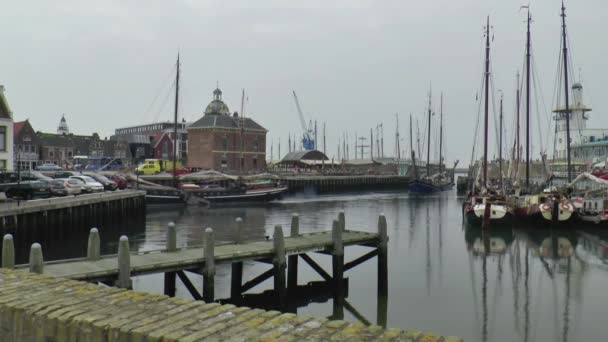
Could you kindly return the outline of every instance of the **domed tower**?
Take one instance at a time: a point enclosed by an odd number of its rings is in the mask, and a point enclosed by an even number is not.
[[[69,129],[64,114],[62,114],[62,117],[60,121],[59,125],[57,129],[57,134],[60,135],[68,135],[69,133]]]
[[[205,115],[230,115],[230,111],[227,105],[223,102],[222,97],[222,92],[218,86],[213,92],[213,99],[208,105],[205,110]]]

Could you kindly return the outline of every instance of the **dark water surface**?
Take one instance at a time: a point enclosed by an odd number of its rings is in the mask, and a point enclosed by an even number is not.
[[[389,290],[387,307],[378,304],[377,289],[377,262],[375,258],[345,273],[348,278],[348,307],[344,311],[344,318],[353,322],[361,318],[372,323],[382,323],[382,316],[386,315],[390,327],[411,328],[464,337],[468,341],[551,341],[608,340],[607,318],[608,304],[608,231],[591,231],[523,229],[509,227],[491,230],[485,244],[480,230],[463,227],[461,213],[462,199],[452,192],[438,196],[412,199],[407,193],[376,193],[293,197],[274,203],[258,206],[203,209],[196,207],[168,210],[149,209],[144,222],[137,220],[121,224],[111,223],[100,227],[104,253],[115,253],[118,235],[129,234],[133,251],[156,250],[164,248],[167,223],[176,222],[179,246],[202,244],[204,227],[213,227],[218,241],[234,240],[236,216],[244,219],[248,239],[258,239],[271,234],[275,224],[281,224],[288,235],[292,212],[300,213],[300,232],[329,230],[333,220],[341,209],[345,211],[347,229],[375,232],[379,213],[385,213],[388,222],[389,246]],[[335,314],[331,293],[323,290],[312,290],[309,297],[296,300],[299,314],[327,317]],[[79,233],[63,239],[52,238],[52,244],[42,241],[46,259],[64,258],[70,248],[82,254],[86,246],[86,233]],[[163,279],[161,275],[136,277],[133,282],[135,290],[162,293]],[[230,294],[230,266],[218,266],[216,278],[216,298],[228,298]],[[301,260],[299,266],[299,285],[323,279]],[[246,263],[244,267],[244,281],[250,280],[271,267],[260,263]],[[368,249],[361,247],[346,247],[345,262],[364,254]],[[314,253],[313,258],[331,273],[331,257]],[[272,307],[271,296],[257,298],[250,305]],[[272,288],[271,278],[248,293],[259,293]],[[192,298],[178,279],[177,297]],[[202,288],[201,276],[188,274],[198,290]]]

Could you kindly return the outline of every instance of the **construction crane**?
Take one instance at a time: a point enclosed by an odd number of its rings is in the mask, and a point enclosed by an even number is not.
[[[308,125],[306,124],[304,116],[299,103],[298,98],[295,91],[292,91],[299,116],[299,117],[303,131],[302,141],[302,145],[305,150],[315,150],[315,141],[313,137],[312,122]]]

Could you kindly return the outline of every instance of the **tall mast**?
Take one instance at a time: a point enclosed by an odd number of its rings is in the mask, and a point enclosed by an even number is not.
[[[566,124],[567,138],[567,151],[568,183],[572,182],[571,181],[571,160],[570,137],[570,120],[569,97],[568,68],[568,60],[566,28],[566,23],[565,18],[566,18],[564,2],[562,0],[562,23],[563,29],[562,33],[563,41],[563,52],[564,74],[564,81],[565,103]]]
[[[381,146],[381,151],[380,155],[383,159],[384,158],[383,139],[384,141],[383,129],[383,125],[381,122],[380,126],[380,130],[381,138],[380,142]]]
[[[520,152],[520,95],[519,80],[520,76],[518,70],[517,75],[516,98],[516,116],[517,114],[516,121],[516,143],[517,167],[516,172],[518,173],[519,166],[521,158]]]
[[[179,51],[177,56],[176,71],[176,78],[175,95],[174,116],[174,120],[173,153],[173,186],[177,189],[177,175],[176,171],[177,165],[177,146],[179,142],[178,135],[177,137],[178,131],[177,127],[178,123],[179,90],[180,70],[180,58]]]
[[[326,154],[326,124],[324,121],[323,126],[323,154]]]
[[[239,131],[239,135],[240,145],[239,143],[240,155],[239,167],[241,175],[243,173],[244,161],[243,151],[244,143],[243,139],[244,131],[244,103],[245,97],[244,88],[242,89],[241,110],[241,114],[239,120],[238,120],[240,128]],[[280,150],[280,141],[279,143],[279,152]],[[280,152],[279,154],[279,161],[280,159]]]
[[[373,150],[374,146],[373,133],[373,128],[370,128],[370,160],[373,160]]]
[[[526,58],[526,189],[529,189],[530,162],[530,96],[530,73],[531,65],[530,67],[531,53],[531,41],[530,26],[531,18],[530,13],[528,8],[527,29]]]
[[[499,126],[499,173],[500,187],[502,190],[503,186],[503,170],[502,145],[503,141],[502,137],[503,131],[503,94],[501,93],[500,105]]]
[[[431,123],[431,95],[432,93],[430,88],[429,91],[429,97],[428,118],[428,125],[427,142],[428,140],[427,147],[427,177],[431,175],[430,170],[430,151]]]
[[[396,113],[396,156],[398,161],[401,159],[400,148],[399,126],[399,124],[398,113]]]
[[[412,116],[410,113],[410,126],[409,124],[410,132],[410,155],[414,153],[413,136]]]
[[[441,93],[440,98],[440,122],[439,143],[439,173],[443,172],[442,171],[442,145],[443,135],[442,137],[443,131],[443,111],[442,113],[443,105],[443,93]]]
[[[489,71],[490,59],[489,55],[490,51],[489,24],[489,16],[487,17],[486,36],[486,48],[485,71],[485,103],[484,126],[484,146],[483,169],[483,187],[486,188],[487,186],[487,170],[488,136],[488,123],[489,101]]]

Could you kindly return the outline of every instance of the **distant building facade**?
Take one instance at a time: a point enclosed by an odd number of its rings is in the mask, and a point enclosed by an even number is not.
[[[134,158],[139,159],[152,158],[165,159],[169,160],[173,158],[174,130],[174,122],[160,122],[115,129],[115,133],[111,138],[112,140],[123,141],[128,144]],[[177,159],[186,162],[188,155],[188,136],[186,128],[187,122],[178,122],[178,134]]]
[[[40,132],[36,132],[28,120],[13,123],[15,134],[13,139],[15,150],[14,162],[23,170],[32,170],[41,165],[47,163],[55,164],[64,168],[69,168],[73,167],[75,157],[81,156],[89,158],[106,158],[127,160],[132,157],[127,143],[123,141],[118,141],[103,139],[96,133],[89,135],[76,135],[68,132],[66,119],[62,117],[60,126],[66,128],[60,134]]]
[[[13,170],[13,159],[14,155],[13,144],[13,114],[4,95],[5,90],[4,86],[0,85],[0,170]]]
[[[22,170],[34,170],[38,165],[40,160],[39,155],[40,141],[38,135],[30,124],[29,120],[14,123],[14,137],[15,155],[14,159],[15,165],[15,170],[19,169]]]
[[[222,91],[218,88],[213,91],[213,99],[205,109],[204,116],[187,128],[188,134],[188,166],[193,168],[208,169],[237,172],[252,172],[266,169],[266,140],[267,130],[250,118],[244,118],[237,113],[231,114],[227,105],[222,101]]]

